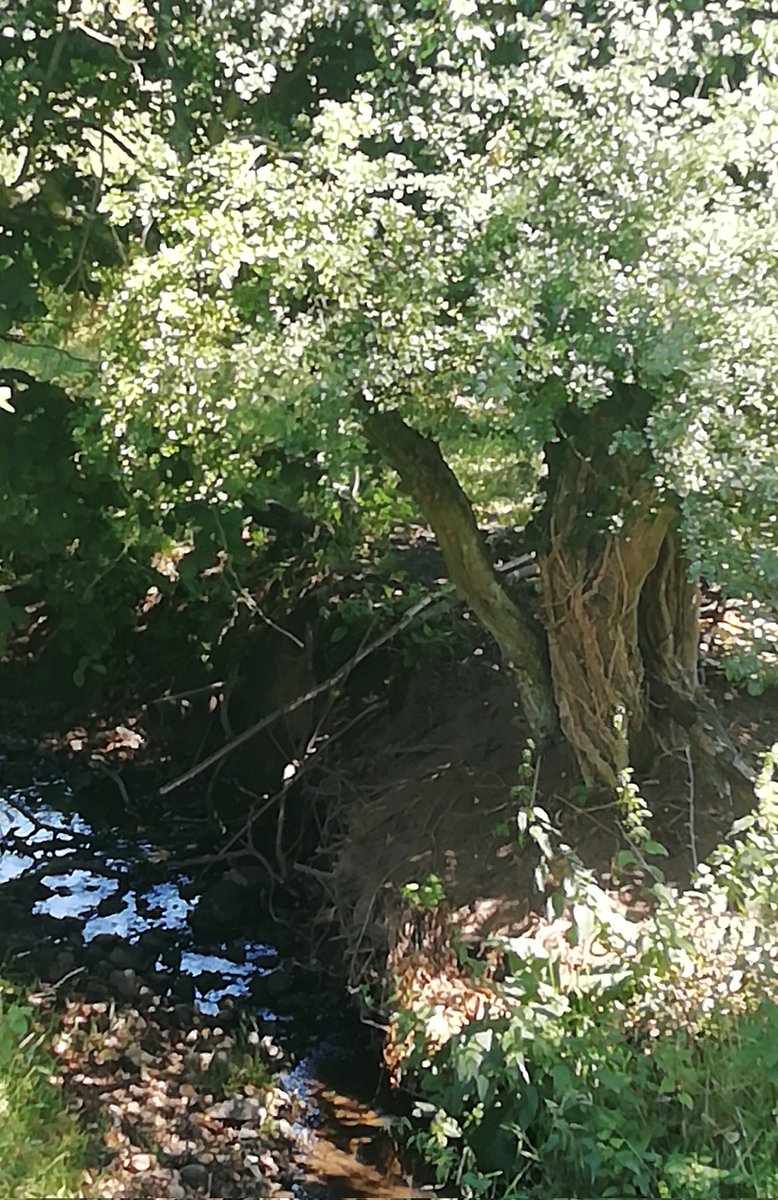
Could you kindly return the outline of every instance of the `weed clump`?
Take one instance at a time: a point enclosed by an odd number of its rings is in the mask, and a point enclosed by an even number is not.
[[[559,847],[544,813],[519,817],[518,836],[535,836],[542,861],[562,850],[569,867],[549,904],[547,919],[536,930],[501,942],[504,979],[489,990],[473,962],[474,986],[482,996],[478,1018],[451,1022],[447,1036],[445,1011],[413,1005],[407,992],[399,991],[390,1052],[401,1045],[402,1061],[393,1065],[419,1097],[414,1121],[407,1121],[407,1137],[433,1167],[439,1183],[454,1183],[464,1197],[660,1197],[664,1200],[768,1198],[778,1194],[778,934],[773,913],[778,902],[778,746],[766,760],[757,787],[758,808],[701,867],[691,889],[681,892],[667,885],[654,861],[663,849],[650,839],[647,814],[631,791],[622,798],[633,862],[652,866],[651,909],[641,921],[632,920],[567,847]]]

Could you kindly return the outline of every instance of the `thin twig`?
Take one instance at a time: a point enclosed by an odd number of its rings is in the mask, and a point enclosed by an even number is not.
[[[321,760],[322,756],[335,740],[345,735],[358,723],[385,705],[383,701],[376,701],[361,711],[342,727],[330,735],[321,747],[317,747],[302,760],[293,777],[284,781],[280,790],[266,800],[260,809],[253,807],[243,825],[220,850],[216,856],[211,856],[210,860],[214,862],[223,857],[229,857],[228,852],[244,835],[250,839],[253,828],[268,809],[281,802],[287,793],[314,764],[322,768]]]
[[[119,773],[110,767],[101,759],[95,759],[96,769],[101,773],[112,779],[119,791],[126,811],[131,814],[134,810],[125,784]]]
[[[116,49],[116,42],[115,38],[104,34],[80,21],[73,21],[72,28],[101,43]]]
[[[0,335],[0,340],[22,350],[41,350],[54,353],[67,358],[75,362],[90,366],[96,369],[99,367],[99,360],[83,357],[63,348],[43,343],[29,341],[25,338],[19,337],[7,333]]]
[[[61,978],[50,986],[55,990],[59,988],[71,979],[78,975],[83,973],[87,968],[82,965],[70,971]]]
[[[327,705],[313,732],[308,739],[300,759],[294,761],[294,771],[285,782],[279,794],[279,802],[276,826],[275,845],[276,859],[282,878],[286,876],[286,866],[283,850],[283,837],[286,814],[286,799],[291,786],[297,779],[303,766],[312,759],[316,753],[318,743],[325,725],[331,713],[335,703],[335,697],[331,696]]]
[[[305,651],[306,647],[305,643],[293,633],[277,623],[262,610],[246,587],[242,585],[237,573],[231,564],[228,552],[228,541],[220,518],[217,512],[215,520],[220,535],[223,549],[227,555],[227,572],[234,581],[238,601],[242,601],[250,613],[257,616],[272,629],[290,641],[300,650]],[[234,620],[222,631],[223,635],[234,621]],[[237,619],[237,604],[235,608],[234,619]]]
[[[409,609],[400,621],[371,643],[359,651],[342,667],[322,683],[277,709],[243,731],[228,743],[180,776],[160,788],[160,795],[166,795],[195,778],[224,757],[284,716],[288,715],[344,681],[359,664],[410,626],[421,613],[442,602],[448,597],[440,593],[436,593],[418,602]]]
[[[688,745],[685,750],[685,754],[689,775],[689,803],[688,801],[690,847],[692,862],[695,872],[698,867],[697,840],[696,835],[696,812],[695,777],[691,749]]]
[[[78,121],[82,128],[95,132],[112,140],[122,153],[131,158],[137,161],[138,155],[129,144],[114,132],[108,128],[103,128],[96,126],[84,121]]]
[[[154,704],[161,704],[189,698],[207,692],[213,692],[226,687],[226,681],[216,681],[214,683],[169,695],[164,695],[148,702]]]
[[[36,152],[44,130],[48,101],[53,88],[54,78],[59,66],[68,38],[68,28],[65,23],[56,33],[53,46],[31,122],[30,135],[19,171],[12,185],[15,190],[26,180],[34,165]]]
[[[299,872],[311,876],[324,883],[330,883],[336,876],[335,872],[327,872],[304,863],[298,862],[293,863],[293,869]]]
[[[83,278],[83,268],[91,234],[90,222],[95,218],[102,194],[105,171],[104,160],[104,138],[101,137],[100,148],[101,175],[95,181],[89,209],[85,223],[83,236],[78,249],[74,266],[61,286],[65,292],[71,282],[81,277],[83,283],[87,281]]]

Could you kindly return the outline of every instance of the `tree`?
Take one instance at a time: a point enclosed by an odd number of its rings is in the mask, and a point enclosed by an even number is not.
[[[376,452],[396,471],[438,536],[452,577],[475,614],[496,638],[513,672],[532,732],[543,740],[562,728],[586,780],[612,786],[623,763],[625,725],[630,756],[639,763],[661,746],[667,717],[685,729],[699,753],[737,763],[697,683],[697,582],[702,572],[737,587],[768,593],[778,580],[775,525],[778,435],[772,416],[778,371],[778,158],[777,7],[619,0],[510,6],[465,0],[340,5],[300,2],[267,7],[253,24],[247,7],[142,13],[142,50],[131,65],[127,103],[99,119],[102,142],[131,148],[102,158],[97,216],[121,249],[118,262],[93,266],[101,299],[89,315],[102,356],[96,414],[130,488],[150,504],[229,503],[252,476],[257,448],[277,443],[291,453],[318,454],[324,474],[335,480]],[[518,456],[543,449],[542,502],[532,525],[542,587],[539,620],[512,597],[491,566],[468,499],[442,455],[465,427],[475,437],[496,436]]]

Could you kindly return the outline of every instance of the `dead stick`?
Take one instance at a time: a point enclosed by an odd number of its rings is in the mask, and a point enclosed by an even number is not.
[[[322,683],[269,714],[243,731],[229,742],[183,774],[160,788],[160,795],[166,795],[193,779],[279,719],[291,713],[343,681],[357,665],[408,627],[420,613],[447,598],[445,594],[436,593],[418,602],[410,608],[399,622],[378,638],[356,654],[342,667]]]

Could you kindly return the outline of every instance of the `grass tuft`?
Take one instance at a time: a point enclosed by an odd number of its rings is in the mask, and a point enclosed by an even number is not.
[[[6,1200],[64,1199],[84,1196],[83,1179],[88,1157],[87,1139],[73,1115],[67,1111],[62,1094],[52,1074],[57,1065],[47,1046],[50,1034],[39,1014],[15,996],[7,986],[0,982],[0,1195]]]

